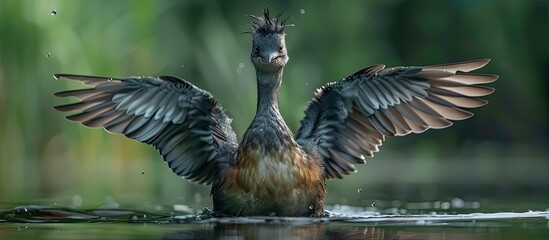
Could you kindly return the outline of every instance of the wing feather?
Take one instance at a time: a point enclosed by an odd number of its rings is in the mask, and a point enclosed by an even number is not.
[[[478,98],[494,93],[494,88],[480,85],[496,81],[498,76],[489,74],[467,73],[487,65],[489,58],[471,61],[422,67],[398,67],[386,69],[381,64],[365,68],[338,82],[330,83],[319,89],[305,111],[305,116],[301,121],[301,126],[296,135],[296,140],[307,151],[318,154],[323,158],[326,178],[339,178],[356,170],[352,164],[364,162],[363,156],[372,157],[374,152],[378,151],[386,136],[402,136],[412,133],[420,133],[432,128],[437,129],[452,126],[452,121],[466,119],[474,115],[462,108],[475,108],[485,105],[488,101]]]
[[[66,91],[55,93],[59,97],[77,97],[80,101],[55,107],[59,112],[78,111],[77,113],[67,116],[69,120],[81,122],[84,126],[95,127],[102,127],[112,133],[121,133],[128,137],[144,143],[150,144],[157,148],[170,168],[177,174],[191,181],[203,184],[210,184],[220,162],[226,163],[230,154],[236,146],[236,137],[230,125],[230,120],[210,94],[179,78],[168,76],[162,76],[158,78],[144,77],[114,78],[87,76],[68,74],[56,74],[54,78],[64,78],[83,82],[93,88]]]
[[[454,73],[458,71],[468,72],[473,71],[479,69],[483,67],[490,62],[490,59],[477,59],[479,60],[464,61],[464,62],[445,64],[433,65],[424,67],[424,69],[427,69],[432,70],[432,69],[449,71]]]

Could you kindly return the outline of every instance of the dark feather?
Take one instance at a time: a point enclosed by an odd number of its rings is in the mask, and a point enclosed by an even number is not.
[[[385,70],[383,65],[371,66],[358,71],[341,81],[328,84],[318,90],[315,96],[305,111],[305,116],[301,121],[301,126],[296,135],[296,141],[309,151],[316,151],[323,157],[326,178],[338,178],[355,170],[347,164],[359,163],[362,156],[372,156],[387,136],[402,136],[412,133],[420,133],[430,128],[445,128],[452,125],[451,120],[461,120],[471,117],[472,113],[461,109],[479,107],[487,103],[487,101],[476,97],[490,95],[495,89],[489,87],[476,85],[493,82],[497,79],[497,75],[465,73],[482,67],[488,63],[488,58],[472,61],[423,67],[397,67]]]
[[[54,107],[60,111],[79,111],[78,113],[68,116],[67,119],[80,122],[84,125],[91,127],[102,127],[112,133],[120,133],[138,141],[152,145],[157,148],[174,172],[190,180],[203,184],[208,184],[212,182],[212,177],[218,164],[217,155],[226,153],[218,151],[231,151],[236,145],[236,137],[230,125],[230,120],[225,114],[223,110],[208,93],[179,78],[170,76],[162,76],[158,78],[141,77],[119,78],[111,78],[65,74],[55,74],[55,78],[65,78],[80,81],[93,87],[89,89],[74,90],[55,93],[59,97],[77,97],[81,101]],[[217,141],[214,148],[214,136]]]
[[[259,34],[263,35],[276,34],[283,34],[286,26],[286,22],[289,18],[283,19],[281,18],[282,14],[279,14],[273,18],[270,17],[269,9],[265,8],[263,12],[263,16],[247,15],[255,20],[250,25],[253,31],[252,34]]]

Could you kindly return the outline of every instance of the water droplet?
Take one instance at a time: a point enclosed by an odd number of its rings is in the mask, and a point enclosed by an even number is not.
[[[82,206],[83,202],[83,200],[81,196],[79,195],[74,195],[72,199],[72,202],[75,207],[79,207]]]
[[[450,208],[450,206],[451,206],[449,202],[444,202],[442,203],[441,204],[441,209],[442,209],[446,210]]]
[[[244,68],[244,63],[240,62],[242,63],[239,63],[238,67],[240,68]]]
[[[186,66],[183,64],[181,64],[180,67],[183,68]]]
[[[113,78],[108,78],[107,80],[110,82],[111,81],[113,81]]]
[[[310,84],[307,82],[304,84],[307,86]]]
[[[57,11],[55,10],[53,10],[49,13],[53,16],[55,16],[57,13]]]
[[[391,208],[385,209],[384,212],[389,214],[396,215],[399,213],[399,208],[393,207]]]
[[[475,201],[471,203],[471,207],[474,209],[476,209],[480,208],[480,202],[476,201]]]
[[[314,206],[313,205],[309,205],[309,209],[312,210],[314,209]]]
[[[242,72],[242,68],[238,68],[237,70],[236,68],[236,73],[239,74],[243,73]]]
[[[373,202],[369,205],[372,207],[376,207],[376,203],[374,202]]]
[[[465,206],[465,202],[460,198],[456,197],[451,200],[451,206],[454,208],[463,208]]]
[[[356,192],[361,193],[363,189],[361,188],[360,188],[356,190],[358,191]]]
[[[276,213],[275,212],[271,212],[270,211],[269,216],[274,217],[272,216],[276,216]]]
[[[301,14],[305,14],[305,9],[301,9],[300,12]]]
[[[56,200],[53,204],[56,206],[58,206],[58,202]]]
[[[51,53],[49,52],[45,55],[49,58],[51,55]]]
[[[145,173],[145,171],[141,171],[141,174],[144,175]]]

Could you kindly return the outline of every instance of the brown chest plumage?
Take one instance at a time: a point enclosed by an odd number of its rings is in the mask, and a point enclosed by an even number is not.
[[[227,170],[225,177],[214,195],[214,201],[221,201],[225,204],[215,204],[225,206],[223,210],[215,209],[216,212],[223,212],[229,215],[237,215],[241,216],[250,215],[310,216],[320,216],[324,213],[323,208],[323,201],[325,193],[325,181],[321,167],[307,155],[291,140],[275,149],[256,144],[245,138],[239,148],[235,156],[235,164]]]

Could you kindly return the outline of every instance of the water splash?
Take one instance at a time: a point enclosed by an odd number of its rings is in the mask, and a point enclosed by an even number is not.
[[[184,209],[196,212],[192,214],[183,212],[164,212],[106,208],[82,210],[71,208],[47,206],[28,205],[19,206],[7,211],[0,211],[0,222],[38,223],[79,222],[85,223],[94,222],[110,222],[115,223],[119,222],[138,223],[171,223],[202,222],[208,223],[225,222],[237,223],[262,222],[266,223],[271,222],[308,222],[312,223],[329,221],[359,223],[388,223],[399,224],[406,223],[416,225],[434,225],[442,223],[482,221],[491,220],[526,219],[549,219],[549,210],[543,211],[513,212],[485,213],[450,214],[445,213],[439,214],[432,212],[428,214],[407,214],[397,209],[393,211],[386,209],[382,211],[359,207],[340,205],[329,206],[324,217],[317,218],[297,217],[277,217],[274,212],[268,216],[246,217],[225,217],[221,218],[215,217],[212,211],[207,209],[197,212],[187,207]],[[308,208],[313,209],[314,205]]]
[[[245,239],[263,239],[274,236],[280,239],[502,239],[502,235],[510,239],[515,239],[508,236],[520,236],[520,239],[548,239],[547,229],[549,229],[549,210],[518,213],[503,212],[499,213],[441,214],[386,214],[379,210],[366,207],[356,207],[344,205],[330,206],[324,217],[290,217],[268,216],[240,217],[217,217],[208,209],[191,214],[151,211],[142,211],[123,209],[99,209],[79,210],[68,208],[37,206],[20,206],[7,211],[0,211],[0,239],[27,239],[32,233],[35,239],[42,239],[41,235],[46,234],[48,239],[64,239],[78,237],[75,233],[86,232],[89,239],[212,239],[216,238]],[[53,224],[31,224],[33,223],[55,223]]]
[[[55,16],[57,13],[57,11],[55,10],[53,10],[49,13],[53,16]]]

